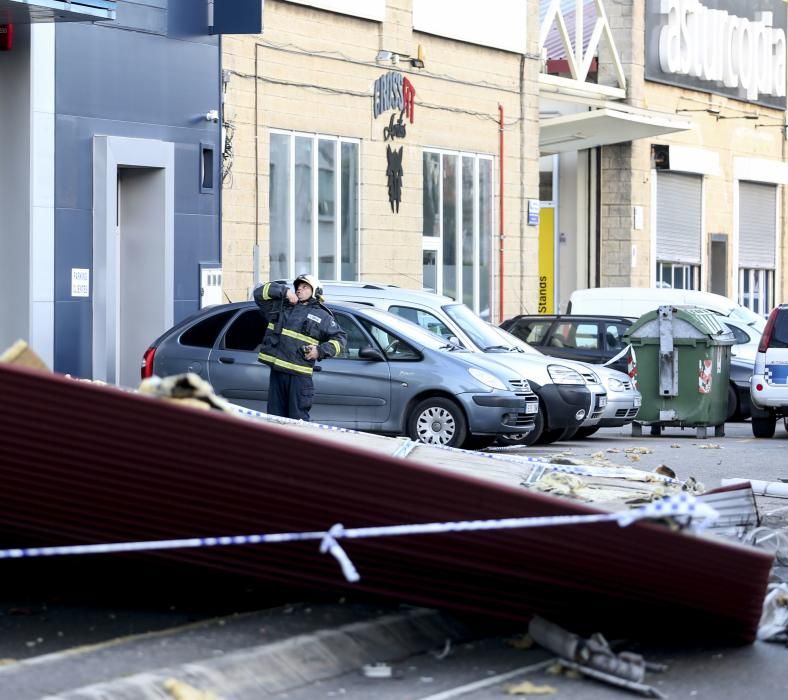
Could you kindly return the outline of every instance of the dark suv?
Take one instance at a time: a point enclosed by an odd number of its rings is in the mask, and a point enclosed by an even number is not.
[[[501,323],[502,328],[547,355],[598,364],[605,364],[618,355],[626,346],[624,335],[636,319],[624,316],[564,314],[560,315],[518,315]],[[730,382],[728,392],[728,420],[743,420],[749,417],[751,412],[751,399],[750,378],[753,374],[753,362],[747,357],[732,357],[730,367]],[[720,320],[733,332],[737,343],[746,344],[752,340],[741,329]],[[608,366],[628,374],[628,358],[626,353]]]
[[[530,345],[535,346],[546,355],[597,364],[602,364],[614,357],[626,347],[623,336],[635,319],[615,316],[555,315],[518,315],[502,323],[501,327]],[[610,366],[617,370],[627,373],[627,361],[625,356]]]

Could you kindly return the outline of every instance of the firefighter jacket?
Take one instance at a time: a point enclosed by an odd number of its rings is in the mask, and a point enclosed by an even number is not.
[[[313,297],[307,301],[293,305],[286,298],[289,285],[277,282],[269,282],[254,290],[254,299],[265,320],[266,330],[258,357],[259,361],[283,372],[303,376],[312,376],[315,361],[305,359],[303,347],[312,345],[317,347],[318,359],[338,356],[346,347],[346,334],[337,323],[330,311]]]

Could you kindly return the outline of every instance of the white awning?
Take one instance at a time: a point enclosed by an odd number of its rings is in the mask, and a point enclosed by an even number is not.
[[[560,116],[540,119],[540,133],[539,137],[540,153],[546,155],[592,148],[598,146],[625,142],[691,129],[694,124],[691,120],[666,113],[630,108],[623,104]]]

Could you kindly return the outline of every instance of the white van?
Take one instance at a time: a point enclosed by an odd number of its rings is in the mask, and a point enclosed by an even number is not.
[[[766,320],[749,309],[726,297],[711,293],[693,290],[665,288],[610,287],[576,290],[571,294],[566,313],[573,314],[600,315],[614,315],[636,318],[663,305],[691,305],[706,309],[726,317],[744,322],[762,334]]]

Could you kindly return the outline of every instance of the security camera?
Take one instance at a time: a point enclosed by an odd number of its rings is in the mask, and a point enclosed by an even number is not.
[[[219,114],[218,110],[211,110],[206,113],[205,117],[206,121],[217,123],[219,120]]]

